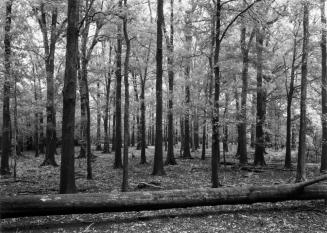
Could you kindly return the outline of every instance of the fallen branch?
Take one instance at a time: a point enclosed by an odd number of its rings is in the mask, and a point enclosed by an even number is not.
[[[28,216],[37,216],[58,215],[90,213],[117,212],[152,210],[175,208],[181,208],[199,206],[205,206],[243,204],[250,204],[258,202],[274,202],[292,200],[308,200],[327,199],[327,185],[311,185],[327,178],[327,174],[302,183],[265,186],[246,186],[238,187],[191,189],[185,190],[150,191],[138,192],[114,193],[63,194],[53,195],[38,195],[7,197],[0,197],[0,218],[8,218]]]

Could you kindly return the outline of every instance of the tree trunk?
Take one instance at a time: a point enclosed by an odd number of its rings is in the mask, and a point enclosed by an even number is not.
[[[306,159],[306,130],[307,126],[306,109],[307,87],[307,71],[308,53],[309,31],[309,1],[304,1],[303,4],[303,46],[302,51],[301,74],[301,87],[300,110],[300,121],[299,140],[298,159],[297,163],[297,167],[296,182],[300,182],[306,179],[306,173],[305,169]]]
[[[4,58],[4,66],[5,70],[4,77],[3,100],[3,112],[2,135],[2,146],[1,163],[0,174],[3,175],[10,174],[9,159],[11,143],[10,134],[10,91],[11,69],[11,27],[12,1],[6,1],[6,16],[4,42],[5,49]]]
[[[145,110],[146,110],[145,103],[145,80],[141,82],[141,87],[140,102],[141,106],[140,107],[141,113],[141,117],[140,121],[141,125],[141,159],[140,164],[145,164],[147,163],[146,158],[146,127]]]
[[[318,181],[319,177],[314,181],[292,184],[287,184],[267,186],[246,186],[238,187],[190,189],[182,190],[149,191],[145,192],[108,193],[104,193],[41,195],[25,195],[10,197],[0,197],[0,218],[14,218],[28,216],[37,216],[60,215],[93,213],[138,211],[193,207],[200,206],[232,205],[247,204],[251,204],[261,202],[277,202],[293,200],[315,200],[326,199],[327,193],[327,185],[309,185]]]
[[[154,162],[152,175],[165,175],[163,163],[163,147],[162,122],[162,78],[163,74],[162,61],[163,56],[162,49],[162,28],[164,16],[163,11],[163,0],[158,0],[157,3],[157,39],[156,62],[156,128],[155,147]]]
[[[185,69],[185,108],[186,106],[184,117],[184,145],[182,158],[193,158],[191,157],[190,148],[190,119],[189,121],[190,115],[190,71],[191,59],[191,55],[192,54],[187,54],[185,60],[186,60]],[[189,53],[190,53],[192,40],[191,26],[191,11],[187,10],[189,11],[186,11],[185,26],[185,50]]]
[[[101,106],[100,89],[100,83],[98,80],[97,85],[97,117],[97,124],[96,141],[97,141],[96,148],[97,151],[101,151],[102,150],[101,145]]]
[[[217,5],[216,12],[216,21],[215,38],[216,44],[215,42],[214,61],[214,101],[213,105],[212,128],[212,151],[211,164],[212,172],[211,177],[212,187],[216,189],[219,185],[218,172],[218,166],[220,159],[220,145],[219,120],[219,106],[220,84],[220,71],[219,64],[220,42],[220,31],[221,23],[220,19],[221,11],[221,1],[217,0],[216,7]]]
[[[265,89],[263,86],[263,49],[264,35],[262,29],[257,26],[256,33],[256,41],[257,63],[256,67],[257,71],[257,103],[256,126],[256,141],[255,146],[254,165],[264,166],[266,165],[264,157],[265,145],[264,133],[263,128],[265,120]]]
[[[78,42],[79,4],[77,0],[68,0],[68,13],[67,11],[68,18],[67,34],[66,57],[66,66],[64,79],[63,98],[63,107],[62,130],[62,152],[61,157],[60,180],[60,193],[72,193],[76,192],[74,164],[74,157],[75,153],[74,151],[75,117],[76,93],[77,72],[78,62]]]
[[[79,85],[80,99],[80,110],[81,114],[80,121],[80,152],[78,158],[86,158],[86,116],[86,110],[84,97],[83,92],[84,89],[82,77],[82,71],[83,70],[79,69],[78,74]]]
[[[195,111],[194,120],[193,130],[194,129],[193,133],[194,141],[194,149],[197,150],[199,149],[199,126],[198,111],[196,107]]]
[[[122,77],[121,73],[122,59],[122,26],[120,22],[118,22],[117,29],[117,41],[116,62],[116,109],[115,114],[116,118],[115,131],[115,152],[114,169],[118,169],[123,167],[122,163],[121,146],[122,148],[121,117],[121,87]],[[120,10],[122,7],[122,0],[119,0],[119,5],[118,3]]]
[[[129,67],[130,45],[130,40],[128,36],[127,25],[127,15],[125,15],[123,21],[123,30],[124,38],[126,45],[126,49],[124,67],[124,80],[125,94],[124,115],[124,139],[123,160],[123,174],[122,189],[121,187],[122,192],[126,192],[128,189],[128,158],[129,138],[129,83],[128,79],[129,71]],[[124,0],[124,6],[127,10],[127,0]]]
[[[321,164],[320,171],[323,172],[327,172],[327,67],[326,69],[327,62],[327,58],[326,60],[327,55],[326,40],[327,40],[326,21],[325,9],[326,9],[325,3],[326,1],[324,0],[320,0],[321,20],[321,46],[322,58],[321,62],[322,66],[322,99],[322,145],[321,160]]]
[[[228,115],[228,110],[229,98],[229,94],[227,93],[225,93],[225,100],[224,117],[225,121],[223,129],[223,148],[224,158],[224,162],[226,162],[226,152],[230,151],[229,150],[228,145],[228,121],[227,123]]]
[[[110,124],[109,117],[109,113],[110,95],[111,75],[111,70],[109,70],[109,71],[106,78],[106,92],[105,107],[104,126],[104,144],[103,153],[110,153],[109,137],[110,131],[110,130],[108,132],[108,123]],[[109,56],[109,65],[111,65],[111,57],[112,47],[110,43]],[[110,129],[110,125],[109,126]]]
[[[241,105],[240,114],[239,135],[238,147],[239,151],[239,163],[242,165],[247,164],[248,161],[247,156],[247,140],[246,136],[247,124],[247,105],[248,83],[248,76],[249,58],[248,56],[251,43],[254,35],[254,31],[252,31],[249,40],[247,44],[246,41],[246,27],[244,21],[245,19],[242,20],[241,33],[241,40],[242,62],[242,82]]]
[[[46,72],[47,90],[46,113],[47,118],[46,133],[46,151],[45,158],[41,166],[48,166],[46,165],[58,166],[55,160],[56,142],[56,118],[54,96],[54,64],[56,44],[57,28],[56,30],[57,20],[57,8],[52,8],[51,24],[51,28],[50,43],[48,40],[47,24],[46,19],[46,15],[44,3],[41,3],[40,9],[41,11],[41,16],[39,20],[39,24],[42,32],[45,55],[45,66]]]
[[[112,151],[115,151],[116,143],[116,113],[114,109],[113,116],[113,126],[112,141]],[[115,98],[114,101],[116,104]]]
[[[291,156],[291,135],[292,119],[291,121],[292,115],[292,103],[294,90],[295,72],[295,67],[296,53],[297,55],[296,48],[297,44],[296,37],[293,42],[293,53],[292,58],[291,73],[291,77],[289,88],[287,95],[287,117],[286,136],[286,147],[285,164],[285,168],[289,168],[288,169],[292,167]]]
[[[34,93],[35,107],[36,107],[34,115],[35,119],[34,120],[34,141],[35,157],[38,157],[39,155],[39,142],[40,144],[39,137],[39,102],[38,97],[39,87],[36,81],[36,75],[35,68],[35,64],[33,64],[33,68],[34,84]]]
[[[167,63],[168,67],[168,86],[169,90],[168,95],[168,136],[167,155],[165,163],[167,165],[175,165],[177,164],[175,159],[174,152],[174,138],[175,140],[174,131],[173,101],[174,97],[173,91],[174,87],[174,0],[170,0],[170,34],[169,39],[167,34],[166,39],[166,41],[168,53]]]
[[[205,160],[206,156],[206,126],[207,128],[206,123],[206,113],[204,110],[204,119],[202,133],[202,145],[201,160]]]

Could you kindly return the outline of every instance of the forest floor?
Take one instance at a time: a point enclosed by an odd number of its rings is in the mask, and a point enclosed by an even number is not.
[[[28,217],[0,220],[0,232],[7,232],[156,232],[305,232],[327,232],[327,209],[324,201],[289,201],[278,203],[261,203],[249,205],[221,206],[134,212],[72,215],[62,216]],[[150,175],[152,171],[152,164],[154,149],[151,145],[147,150],[147,156],[148,164],[140,165],[140,152],[134,148],[130,148],[130,177],[129,182],[130,190],[143,190],[136,188],[140,182],[158,182],[163,190],[210,187],[210,151],[207,151],[207,160],[200,160],[200,151],[192,152],[194,159],[186,160],[178,158],[179,150],[175,152],[178,165],[172,166],[165,166],[166,176],[159,177]],[[0,195],[18,195],[58,193],[60,167],[38,167],[42,162],[43,156],[35,158],[32,152],[24,152],[24,157],[19,158],[17,164],[17,178],[15,182],[12,177],[0,177]],[[255,185],[268,185],[294,182],[295,170],[283,170],[283,152],[269,151],[266,156],[267,168],[261,168],[259,173],[241,170],[236,166],[221,166],[220,173],[220,181],[224,187],[250,184]],[[112,169],[114,153],[106,154],[99,152],[94,152],[97,157],[93,165],[93,180],[86,180],[86,159],[76,159],[76,183],[79,192],[85,193],[106,192],[119,192],[122,176],[122,170]],[[318,164],[310,163],[307,168],[307,177],[310,178],[319,174]],[[226,155],[226,161],[238,163],[231,155]],[[56,155],[56,161],[60,164],[60,156]]]

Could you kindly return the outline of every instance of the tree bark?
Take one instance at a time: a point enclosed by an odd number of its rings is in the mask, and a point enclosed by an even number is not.
[[[0,174],[3,175],[10,174],[9,159],[11,143],[10,134],[10,91],[11,69],[11,34],[12,4],[11,0],[6,2],[6,14],[4,42],[5,49],[4,58],[4,64],[5,70],[4,77],[3,100],[3,112],[2,135],[2,146],[1,163]]]
[[[122,192],[126,192],[128,189],[128,149],[130,144],[129,141],[129,82],[128,78],[129,72],[129,67],[130,45],[130,40],[128,35],[127,26],[127,15],[125,15],[123,21],[123,29],[124,39],[126,44],[126,48],[124,66],[124,80],[125,94],[124,115],[124,139],[123,160],[123,174],[122,189],[121,187]],[[127,0],[124,0],[124,6],[127,10]]]
[[[121,73],[122,59],[122,26],[120,22],[118,22],[117,29],[117,41],[116,62],[116,108],[115,115],[116,119],[115,128],[115,152],[114,169],[118,169],[123,167],[122,163],[121,146],[122,148],[121,117],[121,87],[122,77]],[[119,0],[119,5],[118,3],[120,10],[122,7],[122,0]]]
[[[247,154],[247,139],[246,135],[247,125],[247,105],[248,83],[248,78],[249,56],[249,52],[251,43],[254,36],[254,29],[251,33],[248,43],[246,41],[246,26],[244,20],[245,20],[243,17],[242,21],[241,30],[241,40],[242,66],[242,89],[241,96],[240,123],[238,129],[240,135],[239,135],[238,139],[239,139],[238,143],[239,155],[239,162],[242,166],[243,165],[248,163]]]
[[[141,125],[141,159],[140,164],[145,164],[147,163],[146,158],[146,127],[145,110],[146,110],[145,103],[145,80],[141,82],[141,87],[140,102],[141,106],[140,107],[141,113],[141,117],[140,121]]]
[[[286,147],[285,164],[285,168],[289,168],[288,169],[292,167],[291,156],[291,137],[292,119],[291,121],[292,115],[292,103],[294,91],[295,71],[296,50],[297,43],[296,38],[295,38],[293,42],[293,53],[292,57],[291,74],[291,78],[289,86],[289,89],[287,93],[287,112],[286,141]]]
[[[55,160],[56,140],[56,118],[54,98],[54,65],[55,53],[57,37],[57,18],[58,14],[57,11],[57,7],[52,9],[50,38],[50,42],[48,38],[47,25],[45,7],[43,2],[40,6],[41,15],[39,19],[39,23],[41,30],[43,38],[43,42],[45,54],[45,64],[47,87],[46,114],[47,119],[46,130],[46,151],[45,158],[41,166],[48,166],[46,165],[58,166]]]
[[[0,219],[28,216],[36,216],[59,215],[112,212],[119,212],[183,208],[201,206],[232,205],[251,204],[261,202],[277,202],[293,200],[315,200],[326,199],[327,195],[327,185],[310,185],[319,181],[319,176],[315,181],[292,184],[287,184],[267,186],[250,186],[217,188],[206,188],[179,190],[152,191],[142,192],[110,193],[67,194],[55,195],[25,195],[10,197],[0,197]],[[320,177],[321,181],[327,177]]]
[[[110,145],[109,138],[110,130],[108,130],[108,125],[110,123],[109,118],[109,113],[110,95],[111,77],[111,71],[110,69],[108,73],[106,76],[106,92],[105,107],[104,126],[104,144],[103,153],[110,153]],[[111,57],[112,47],[110,43],[109,56],[109,65],[111,65]],[[109,125],[109,129],[110,127],[110,125]]]
[[[296,181],[298,182],[302,181],[306,179],[306,173],[305,169],[306,159],[306,135],[307,125],[306,110],[307,88],[307,71],[308,53],[309,31],[309,1],[304,1],[303,4],[303,44],[302,51],[301,74],[301,86],[300,109],[300,119],[299,142],[298,157],[297,166]]]
[[[152,175],[165,175],[163,163],[163,150],[162,145],[163,147],[162,116],[162,78],[163,74],[162,61],[163,57],[162,48],[162,28],[164,16],[163,11],[163,0],[157,0],[157,38],[156,61],[156,128],[155,147],[154,162]]]
[[[217,0],[216,7],[216,19],[215,38],[216,44],[215,42],[214,61],[214,101],[213,105],[212,128],[212,149],[211,166],[212,170],[211,175],[212,188],[216,188],[219,186],[218,171],[218,166],[220,159],[220,145],[219,120],[219,106],[220,84],[220,71],[219,64],[220,42],[220,36],[221,18],[220,20],[221,12],[221,1]]]
[[[322,79],[322,92],[321,90],[322,96],[322,145],[321,160],[321,164],[320,171],[323,172],[327,172],[327,70],[326,65],[327,67],[327,52],[326,43],[327,37],[326,22],[327,24],[325,12],[326,7],[325,4],[326,0],[320,0],[321,20],[321,48],[322,58],[321,62],[322,66],[322,73],[321,71]]]
[[[79,1],[77,0],[68,0],[68,13],[67,11],[68,18],[67,34],[66,57],[66,66],[64,79],[63,98],[62,138],[62,152],[61,157],[60,180],[60,193],[72,193],[76,192],[74,165],[74,159],[75,151],[74,153],[75,116],[76,94],[77,71],[78,63],[78,45]]]
[[[257,56],[256,60],[257,78],[257,103],[256,126],[256,141],[255,146],[254,165],[264,166],[266,165],[264,157],[265,145],[264,133],[263,128],[265,120],[265,89],[263,85],[263,50],[264,34],[263,29],[259,28],[261,26],[257,26],[256,31],[256,50]]]
[[[188,159],[193,157],[191,157],[190,146],[190,119],[189,121],[190,115],[190,76],[191,56],[190,52],[191,48],[192,38],[191,26],[192,28],[191,21],[191,10],[187,10],[189,11],[186,11],[185,22],[185,49],[189,54],[185,55],[188,56],[185,58],[186,62],[185,67],[185,108],[186,106],[184,117],[184,144],[183,153],[182,157]]]
[[[168,53],[167,64],[168,62],[168,84],[169,88],[168,99],[168,136],[167,155],[165,163],[167,165],[176,165],[177,163],[175,159],[174,152],[174,124],[173,103],[174,95],[173,91],[174,87],[174,0],[170,0],[170,36],[166,35],[166,41]]]
[[[102,150],[101,143],[101,105],[100,88],[100,83],[98,80],[97,85],[97,100],[96,98],[97,106],[97,124],[96,141],[97,141],[96,148],[97,151],[101,151]]]

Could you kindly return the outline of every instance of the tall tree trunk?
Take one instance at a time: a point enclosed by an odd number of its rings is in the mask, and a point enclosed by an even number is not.
[[[213,105],[212,128],[212,148],[211,167],[212,171],[211,176],[212,187],[216,189],[219,185],[218,172],[218,166],[220,158],[220,146],[219,140],[220,136],[219,129],[219,106],[220,84],[220,71],[219,64],[220,42],[220,31],[221,23],[220,19],[221,13],[221,1],[217,0],[216,7],[216,17],[215,40],[214,63],[214,101]]]
[[[169,39],[167,35],[166,37],[166,41],[168,52],[168,57],[167,61],[168,65],[168,84],[169,88],[168,99],[168,136],[167,155],[165,163],[167,165],[175,165],[177,164],[174,156],[174,127],[173,106],[173,102],[174,94],[173,96],[174,82],[174,0],[170,0],[170,34]]]
[[[84,107],[85,115],[84,113],[84,118],[81,123],[84,124],[84,140],[86,141],[86,145],[85,149],[87,162],[87,179],[92,179],[91,152],[90,128],[90,114],[89,97],[88,74],[87,68],[89,59],[88,58],[87,46],[88,38],[89,31],[90,19],[87,19],[85,22],[84,30],[83,30],[81,43],[81,78],[80,83],[82,92],[80,93],[81,97],[81,103]]]
[[[300,182],[306,179],[306,170],[305,172],[306,156],[305,154],[306,150],[306,132],[307,126],[306,121],[306,109],[307,87],[307,71],[308,53],[309,31],[309,1],[304,1],[303,4],[303,46],[302,51],[301,74],[301,87],[300,110],[300,120],[299,141],[298,158],[297,165],[296,182]]]
[[[206,123],[206,111],[204,111],[204,118],[202,132],[202,145],[201,160],[205,160],[206,156],[206,126],[207,128]]]
[[[76,192],[76,189],[74,173],[74,141],[75,119],[76,91],[78,56],[78,42],[79,4],[77,0],[68,0],[68,19],[67,34],[66,57],[66,66],[64,79],[63,98],[62,138],[62,151],[61,158],[60,181],[60,193],[72,193]]]
[[[122,168],[122,160],[121,149],[122,145],[121,120],[121,87],[122,77],[121,73],[122,59],[122,26],[120,22],[118,22],[117,31],[117,41],[116,62],[116,109],[115,114],[116,118],[115,131],[115,154],[114,167],[115,169]],[[122,0],[119,0],[119,8],[122,9]]]
[[[41,11],[41,16],[39,20],[39,24],[42,32],[45,55],[45,65],[46,73],[47,89],[46,112],[47,121],[46,130],[46,150],[45,159],[41,165],[42,166],[50,165],[54,166],[58,166],[55,160],[56,140],[56,118],[54,98],[54,65],[56,42],[57,27],[56,29],[57,21],[57,8],[52,8],[51,27],[50,38],[50,42],[48,41],[48,37],[46,15],[44,3],[41,3],[40,9]]]
[[[115,151],[116,145],[116,113],[114,109],[113,116],[113,125],[112,140],[112,151]],[[115,97],[113,102],[116,103],[115,99]]]
[[[136,149],[139,150],[141,149],[141,131],[140,116],[140,103],[138,91],[137,84],[136,74],[134,73],[133,72],[132,77],[134,90],[135,100],[138,106],[136,114]],[[135,144],[135,116],[133,116],[132,137],[132,141],[131,143],[133,147]],[[141,78],[142,80],[142,77]]]
[[[96,139],[97,143],[96,148],[97,151],[101,151],[102,150],[101,145],[101,106],[100,89],[100,83],[98,80],[97,85],[97,117],[97,126]]]
[[[124,80],[125,94],[124,115],[124,139],[123,160],[123,174],[122,189],[121,187],[122,192],[126,192],[128,189],[128,158],[129,138],[129,82],[128,78],[129,72],[129,67],[130,45],[130,40],[128,36],[127,25],[127,15],[125,15],[123,21],[123,30],[124,38],[126,45],[126,49],[124,65]],[[124,6],[127,10],[127,0],[124,0]]]
[[[38,157],[39,155],[39,142],[40,144],[39,137],[39,101],[38,96],[39,88],[36,79],[35,65],[33,63],[33,67],[34,85],[34,96],[36,109],[34,115],[35,119],[34,120],[34,141],[35,157]]]
[[[256,62],[257,76],[257,103],[256,126],[256,140],[254,160],[254,165],[264,166],[266,165],[264,157],[265,146],[264,134],[263,128],[265,120],[265,89],[263,85],[263,50],[264,34],[263,29],[259,28],[261,26],[257,26],[256,33],[256,48],[257,58]]]
[[[291,121],[292,115],[292,104],[294,89],[295,74],[295,70],[296,50],[297,43],[296,38],[295,38],[293,42],[293,53],[292,57],[291,74],[291,78],[288,92],[287,93],[287,111],[286,140],[286,145],[285,164],[285,168],[289,168],[288,169],[292,167],[291,156],[291,135],[292,119]]]
[[[109,70],[109,71],[106,78],[106,92],[105,107],[104,126],[104,144],[103,153],[110,153],[109,137],[110,131],[110,130],[108,132],[108,124],[109,122],[109,127],[110,129],[109,113],[110,92],[111,78],[111,70]],[[109,56],[109,65],[111,65],[111,57],[112,47],[110,43]]]
[[[5,70],[4,77],[3,102],[3,115],[2,138],[2,146],[1,163],[0,174],[3,175],[10,174],[9,159],[11,143],[10,136],[10,91],[11,69],[11,28],[12,0],[7,0],[6,3],[6,16],[4,42],[5,49],[4,60],[4,64]]]
[[[321,160],[321,164],[320,171],[322,172],[326,172],[327,170],[327,70],[326,66],[327,62],[326,56],[327,57],[326,39],[327,35],[326,26],[326,18],[325,11],[326,7],[325,4],[326,0],[320,0],[321,20],[321,48],[322,58],[321,62],[322,66],[322,99],[322,145]]]
[[[251,43],[254,36],[254,29],[251,33],[248,43],[246,43],[246,26],[244,22],[245,19],[242,20],[241,33],[241,39],[242,65],[242,85],[241,102],[240,117],[239,134],[238,148],[239,150],[239,162],[242,166],[248,162],[247,155],[247,140],[246,136],[247,124],[247,105],[248,83],[248,76],[249,58],[248,56]]]
[[[145,164],[147,163],[146,158],[146,128],[145,109],[146,111],[145,102],[145,82],[143,81],[141,81],[141,86],[140,103],[141,117],[140,121],[141,125],[141,159],[140,164]]]
[[[186,11],[185,26],[185,44],[186,50],[189,54],[185,55],[188,56],[185,58],[186,62],[185,67],[185,108],[186,106],[184,117],[184,145],[182,158],[193,158],[191,157],[190,148],[190,122],[189,118],[190,112],[190,72],[191,54],[190,54],[192,39],[191,26],[191,11],[187,10],[189,11]]]
[[[157,39],[156,62],[156,128],[155,147],[154,162],[152,175],[165,175],[163,163],[163,150],[162,146],[163,142],[162,127],[162,79],[163,72],[162,63],[163,56],[162,49],[162,28],[164,16],[163,11],[163,0],[157,0]]]
[[[256,128],[255,122],[252,121],[251,124],[251,133],[250,146],[251,148],[255,148],[255,139],[256,141],[255,136],[256,138],[255,134]],[[256,96],[254,93],[252,96],[251,111],[251,115],[254,117],[256,113]]]
[[[225,100],[224,117],[225,121],[223,129],[223,148],[224,158],[224,162],[226,162],[226,152],[230,151],[229,150],[228,145],[228,121],[227,123],[228,115],[228,110],[229,98],[229,94],[227,93],[225,93]]]
[[[86,158],[86,116],[86,109],[83,92],[84,89],[82,77],[82,72],[81,67],[78,71],[79,90],[80,94],[80,114],[81,112],[80,121],[80,152],[78,157],[81,158]]]
[[[197,150],[198,150],[199,146],[199,124],[198,111],[196,107],[195,112],[194,119],[194,123],[193,127],[194,129],[193,133],[194,141],[194,149]]]

